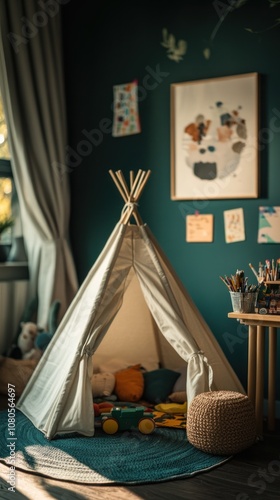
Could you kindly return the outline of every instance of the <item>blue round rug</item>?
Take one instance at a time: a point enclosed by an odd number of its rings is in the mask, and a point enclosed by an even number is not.
[[[49,442],[20,411],[16,410],[15,419],[15,435],[11,436],[8,432],[8,411],[0,411],[0,460],[8,465],[15,465],[16,468],[36,474],[58,479],[90,484],[131,484],[160,482],[172,479],[190,477],[197,473],[207,471],[227,461],[230,457],[209,455],[195,448],[187,441],[185,430],[169,428],[156,428],[152,434],[144,435],[137,431],[126,431],[111,435],[105,434],[101,428],[97,428],[94,436],[90,438],[75,434],[60,436]]]

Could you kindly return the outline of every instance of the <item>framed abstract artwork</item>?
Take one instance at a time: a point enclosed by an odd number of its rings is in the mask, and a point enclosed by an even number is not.
[[[171,84],[171,200],[193,200],[251,198],[258,198],[259,184],[259,147],[258,143],[259,127],[259,75],[254,73],[226,77]]]

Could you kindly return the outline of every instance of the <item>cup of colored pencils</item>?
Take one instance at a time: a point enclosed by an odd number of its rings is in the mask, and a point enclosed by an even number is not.
[[[229,291],[234,312],[245,313],[254,313],[256,307],[260,285],[254,285],[248,284],[248,279],[245,275],[244,270],[237,270],[235,274],[220,276],[220,278],[226,286]]]

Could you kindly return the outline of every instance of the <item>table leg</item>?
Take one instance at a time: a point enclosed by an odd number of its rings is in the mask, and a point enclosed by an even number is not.
[[[256,354],[257,330],[257,326],[253,325],[249,325],[248,350],[248,363],[247,386],[247,393],[248,397],[255,407],[256,387]]]
[[[256,380],[256,399],[255,406],[257,425],[257,435],[260,436],[263,434],[263,415],[264,381],[264,370],[265,338],[265,327],[261,326],[257,326],[257,351]]]
[[[269,342],[268,365],[268,431],[275,431],[275,410],[276,388],[276,364],[277,342],[277,331],[276,327],[269,327]]]

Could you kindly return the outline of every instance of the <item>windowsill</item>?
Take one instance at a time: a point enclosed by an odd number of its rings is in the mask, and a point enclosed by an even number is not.
[[[8,261],[6,262],[1,262],[0,265],[0,282],[16,281],[21,280],[28,280],[29,278],[29,271],[28,262],[12,262]]]

